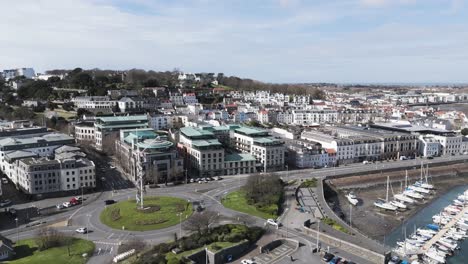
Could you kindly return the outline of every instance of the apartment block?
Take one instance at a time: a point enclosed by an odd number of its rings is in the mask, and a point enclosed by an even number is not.
[[[130,116],[97,116],[94,124],[95,134],[95,145],[96,149],[102,151],[106,151],[106,147],[112,148],[115,142],[119,137],[120,130],[129,129],[148,128],[148,117],[145,115],[138,115]]]
[[[261,166],[262,171],[268,171],[283,170],[285,163],[285,149],[284,142],[271,136],[268,131],[252,127],[241,127],[234,129],[231,135],[231,145],[239,151],[253,155],[256,158],[257,166]]]

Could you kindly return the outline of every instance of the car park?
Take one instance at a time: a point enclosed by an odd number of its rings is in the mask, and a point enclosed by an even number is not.
[[[108,200],[103,201],[105,202],[105,205],[110,205],[115,203],[117,201],[113,200],[110,199]]]
[[[323,261],[328,262],[332,260],[335,256],[332,254],[327,252],[327,254],[326,252],[322,258]]]
[[[2,207],[10,205],[12,203],[11,200],[7,200],[9,199],[0,201],[0,207]]]
[[[79,228],[75,230],[76,232],[77,233],[84,234],[88,233],[88,231],[86,227],[82,227],[80,228]]]

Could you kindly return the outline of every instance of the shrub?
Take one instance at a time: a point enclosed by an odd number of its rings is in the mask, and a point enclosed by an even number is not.
[[[163,223],[167,221],[167,219],[149,219],[147,220],[136,220],[135,223],[137,225],[150,225],[159,224]]]
[[[110,208],[111,211],[110,214],[112,221],[116,221],[120,219],[121,217],[120,212],[120,208],[116,207],[114,208]]]
[[[149,206],[148,206],[142,209],[138,207],[139,208],[136,208],[137,211],[143,213],[153,213],[159,211],[160,211],[161,207],[158,205],[151,205]]]

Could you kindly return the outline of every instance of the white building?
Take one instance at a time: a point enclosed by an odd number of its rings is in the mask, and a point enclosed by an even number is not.
[[[285,149],[284,142],[270,136],[268,131],[251,127],[242,127],[235,129],[231,135],[231,145],[238,150],[245,153],[249,153],[255,157],[257,161],[257,165],[261,166],[261,170],[266,171],[283,170],[285,163]]]
[[[198,103],[198,99],[196,97],[195,93],[184,93],[183,96],[183,102],[187,105],[199,104]]]
[[[453,136],[435,135],[431,135],[432,137],[440,143],[441,151],[440,149],[441,155],[451,155],[458,154],[462,153],[462,146],[463,136],[459,135],[458,136],[454,135]]]
[[[75,104],[76,108],[80,108],[95,112],[102,112],[104,113],[108,112],[112,112],[113,106],[117,105],[117,101],[112,100],[107,96],[81,96],[73,98],[72,97],[72,102]]]
[[[295,125],[299,125],[306,126],[327,123],[334,123],[338,120],[338,115],[337,111],[333,110],[294,110],[292,111],[293,117],[293,124]]]
[[[35,77],[35,72],[33,68],[19,68],[15,69],[11,69],[3,70],[3,71],[2,75],[4,79],[8,81],[8,80],[16,77],[23,76],[29,79],[33,79],[31,78]]]
[[[168,115],[156,114],[158,115],[149,116],[148,118],[149,122],[149,126],[155,130],[165,130],[169,129],[173,127],[173,122],[174,118],[178,118],[176,116]]]
[[[440,155],[441,145],[438,140],[437,140],[431,136],[425,136],[421,135],[419,138],[420,142],[419,146],[420,148],[420,154],[424,157],[435,157]]]

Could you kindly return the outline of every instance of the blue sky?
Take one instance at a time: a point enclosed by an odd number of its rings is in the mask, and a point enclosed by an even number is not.
[[[170,70],[177,68],[189,72],[219,72],[271,82],[342,82],[363,83],[386,82],[468,82],[468,4],[461,0],[244,0],[73,0],[23,0],[19,1],[0,1],[0,9],[5,10],[0,17],[0,68],[31,66],[40,71],[56,68],[73,68],[79,66],[85,68],[120,69],[138,68],[160,70]]]

